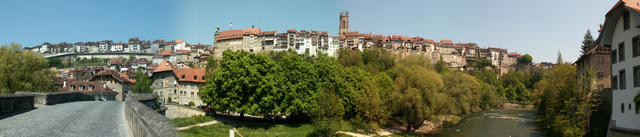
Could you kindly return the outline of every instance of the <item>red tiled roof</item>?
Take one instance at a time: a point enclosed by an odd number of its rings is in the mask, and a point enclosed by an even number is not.
[[[64,92],[82,92],[82,93],[95,95],[96,94],[115,95],[120,94],[116,92],[109,88],[105,88],[104,83],[105,82],[95,81],[83,81],[67,80],[66,86],[62,87],[59,91]],[[90,91],[89,87],[91,86],[93,87]],[[74,89],[72,90],[71,88],[73,85]],[[79,89],[82,87],[82,90]]]
[[[276,33],[276,31],[264,31],[266,32],[261,32],[260,35],[275,35]]]
[[[174,70],[173,64],[166,60],[162,60],[164,61],[160,64],[158,66],[154,71],[155,72],[169,71]]]
[[[166,51],[163,51],[159,54],[162,56],[171,56],[169,55],[173,54],[173,52],[169,50],[164,50]]]
[[[188,50],[176,50],[176,52],[182,53],[189,54],[192,52]]]
[[[288,28],[287,33],[293,33],[297,32],[296,29],[289,29]]]
[[[178,81],[185,82],[193,82],[204,83],[205,81],[203,78],[205,74],[205,69],[201,68],[184,68],[180,69],[175,69],[173,70],[174,74],[178,77]],[[184,78],[183,76],[184,74]]]
[[[112,60],[111,58],[110,65],[115,65],[122,64],[124,59],[122,58],[113,58]]]
[[[242,38],[244,34],[258,34],[260,33],[260,29],[258,28],[246,28],[248,29],[240,30],[232,30],[222,31],[219,35],[214,38],[217,40],[224,40],[229,39]]]
[[[97,77],[104,76],[111,76],[118,80],[118,81],[122,82],[131,83],[135,83],[136,81],[136,80],[132,78],[128,75],[124,73],[113,70],[103,70],[105,71],[101,71],[96,74],[91,78],[88,80],[98,80]]]
[[[607,15],[616,8],[624,3],[624,6],[628,7],[639,12],[640,12],[640,0],[620,0],[607,12],[606,16]]]

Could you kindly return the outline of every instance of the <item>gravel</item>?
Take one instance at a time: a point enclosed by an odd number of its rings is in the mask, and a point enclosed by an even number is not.
[[[69,137],[76,136],[80,137],[95,136],[114,136],[123,137],[132,136],[124,116],[124,103],[115,101],[98,102],[96,101],[78,101],[42,107],[38,107],[37,109],[0,120],[0,137],[6,136],[10,137],[19,136],[28,136],[33,137],[38,136],[60,136]]]

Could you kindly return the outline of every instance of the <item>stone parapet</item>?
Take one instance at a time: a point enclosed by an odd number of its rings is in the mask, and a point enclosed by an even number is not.
[[[45,93],[31,92],[19,91],[13,94],[20,95],[29,95],[33,96],[34,103],[38,104],[51,105],[62,103],[77,101],[91,101],[95,100],[95,98],[89,95],[79,92],[61,92]]]
[[[11,114],[24,111],[30,110],[34,108],[34,96],[32,95],[23,95],[11,94],[7,94],[5,95],[0,95],[0,117]]]
[[[132,133],[135,137],[175,137],[179,136],[175,130],[175,126],[172,121],[171,121],[148,106],[142,103],[141,101],[145,101],[147,102],[154,101],[159,97],[154,94],[149,93],[147,94],[129,94],[126,99],[124,109],[125,116]]]

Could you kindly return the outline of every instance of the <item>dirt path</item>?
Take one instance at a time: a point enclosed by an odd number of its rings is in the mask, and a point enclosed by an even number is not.
[[[193,127],[200,126],[205,126],[214,124],[219,123],[218,121],[214,120],[212,121],[201,123],[200,123],[193,125],[181,127],[180,127],[175,130],[184,130],[189,129]]]

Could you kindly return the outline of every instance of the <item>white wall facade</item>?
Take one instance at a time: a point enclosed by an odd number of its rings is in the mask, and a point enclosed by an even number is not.
[[[637,95],[640,90],[640,87],[634,87],[633,70],[634,66],[640,66],[640,57],[632,57],[632,41],[633,37],[640,36],[640,29],[632,25],[628,30],[624,30],[622,16],[620,16],[616,23],[612,39],[611,48],[612,52],[617,51],[618,56],[615,57],[617,62],[616,63],[612,62],[611,68],[612,78],[616,77],[618,83],[611,83],[614,84],[618,84],[618,89],[613,89],[612,110],[611,120],[615,120],[616,127],[627,128],[629,129],[640,130],[640,114],[635,112],[635,104],[632,99]],[[620,70],[625,69],[625,88],[621,90],[620,83]],[[624,61],[620,61],[618,58],[620,51],[618,47],[619,43],[624,43]],[[638,14],[630,13],[630,24],[635,24],[636,21],[640,21]]]

